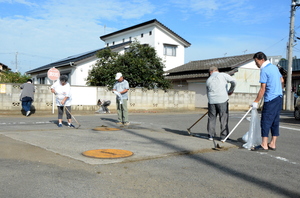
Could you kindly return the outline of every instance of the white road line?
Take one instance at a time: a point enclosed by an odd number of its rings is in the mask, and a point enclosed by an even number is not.
[[[14,122],[0,123],[0,125],[19,125],[34,124],[46,124],[44,123],[48,124],[53,122],[47,121],[45,122]]]
[[[295,162],[293,162],[285,158],[278,156],[271,155],[267,153],[262,152],[258,152],[262,155],[267,155],[271,157],[272,158],[273,158],[286,162],[291,163],[289,164],[299,165],[299,163]]]
[[[292,130],[300,131],[300,129],[298,128],[294,128],[282,126],[278,126],[281,128]]]

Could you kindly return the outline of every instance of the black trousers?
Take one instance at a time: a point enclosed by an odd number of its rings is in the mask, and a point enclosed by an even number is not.
[[[63,117],[64,110],[64,106],[57,106],[58,108],[58,119],[62,119]],[[68,112],[66,109],[66,113],[67,119],[71,119],[71,114],[69,112],[71,112],[71,106],[65,106],[65,108],[66,108],[70,111]]]

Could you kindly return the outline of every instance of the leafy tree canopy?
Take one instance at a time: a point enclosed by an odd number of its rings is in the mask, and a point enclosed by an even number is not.
[[[20,72],[5,71],[5,72],[0,73],[0,82],[3,83],[23,83],[28,82],[26,81],[32,77],[29,75],[24,74],[23,76]]]
[[[143,87],[148,89],[159,88],[166,89],[170,88],[171,84],[169,80],[165,79],[163,75],[164,73],[163,69],[164,65],[162,59],[158,57],[154,48],[150,46],[141,44],[135,40],[125,52],[124,54],[119,54],[115,52],[111,51],[111,49],[107,48],[98,52],[97,55],[99,59],[90,72],[89,70],[89,75],[87,79],[87,84],[93,86],[107,86],[111,89],[115,81],[115,75],[117,72],[121,72],[126,80],[129,82],[130,87]]]

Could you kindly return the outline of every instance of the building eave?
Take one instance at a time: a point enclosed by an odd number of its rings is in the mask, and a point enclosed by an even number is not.
[[[143,23],[142,23],[117,31],[101,36],[100,39],[104,41],[108,39],[110,37],[115,36],[119,34],[121,34],[125,32],[131,31],[138,28],[150,25],[155,25],[163,29],[169,33],[173,36],[181,41],[185,47],[189,47],[191,44],[180,36],[164,25],[157,20],[156,19],[152,19],[154,20],[147,21]]]

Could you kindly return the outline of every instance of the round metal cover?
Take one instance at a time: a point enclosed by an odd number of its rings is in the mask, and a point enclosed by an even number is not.
[[[110,159],[117,158],[121,158],[128,157],[133,155],[133,152],[125,150],[115,149],[98,149],[94,150],[91,150],[83,152],[82,154],[87,157],[98,158]]]

